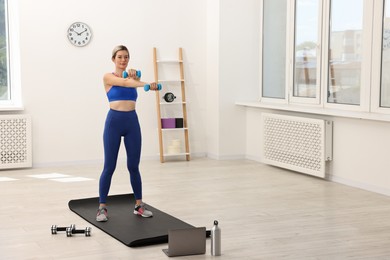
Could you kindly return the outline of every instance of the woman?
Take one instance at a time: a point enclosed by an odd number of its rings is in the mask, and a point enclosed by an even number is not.
[[[127,167],[130,173],[130,180],[136,201],[133,213],[145,217],[153,217],[152,212],[146,209],[142,201],[142,184],[139,170],[139,166],[141,150],[141,131],[136,112],[137,88],[142,87],[147,83],[140,81],[135,70],[128,70],[128,78],[123,78],[122,74],[127,68],[129,61],[129,53],[127,48],[122,45],[115,47],[112,53],[112,60],[115,65],[115,71],[111,73],[106,73],[103,78],[105,90],[109,101],[110,109],[106,119],[103,137],[104,147],[104,168],[100,177],[99,188],[99,208],[97,213],[96,220],[100,222],[108,220],[108,213],[106,204],[111,182],[112,176],[116,167],[117,159],[122,136],[123,136],[127,155]],[[157,84],[153,82],[149,84],[151,90],[157,90]]]

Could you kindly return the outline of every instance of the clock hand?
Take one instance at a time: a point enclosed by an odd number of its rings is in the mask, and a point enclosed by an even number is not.
[[[80,36],[82,34],[80,33],[79,33],[75,30],[73,30],[76,34]]]
[[[80,35],[87,31],[87,29],[86,29],[79,34]]]

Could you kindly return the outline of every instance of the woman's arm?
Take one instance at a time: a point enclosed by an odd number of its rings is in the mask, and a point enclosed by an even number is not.
[[[143,81],[136,80],[130,77],[126,78],[122,78],[118,77],[111,73],[106,73],[103,78],[104,84],[107,87],[114,86],[130,87],[134,88],[141,87],[145,87],[143,86],[148,83],[145,82],[141,82]]]

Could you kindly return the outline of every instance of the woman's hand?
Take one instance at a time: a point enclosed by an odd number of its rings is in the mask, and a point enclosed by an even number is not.
[[[128,76],[129,78],[133,78],[133,79],[137,80],[141,79],[137,76],[137,70],[133,69],[129,69],[128,72]]]
[[[151,82],[150,85],[150,90],[154,90],[154,91],[158,90],[158,86],[156,82]]]

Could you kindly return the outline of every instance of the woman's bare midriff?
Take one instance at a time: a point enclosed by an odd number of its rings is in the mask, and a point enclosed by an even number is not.
[[[110,108],[114,110],[121,111],[122,111],[126,112],[135,110],[136,106],[136,102],[135,101],[127,100],[122,100],[120,101],[114,101],[110,102]]]

